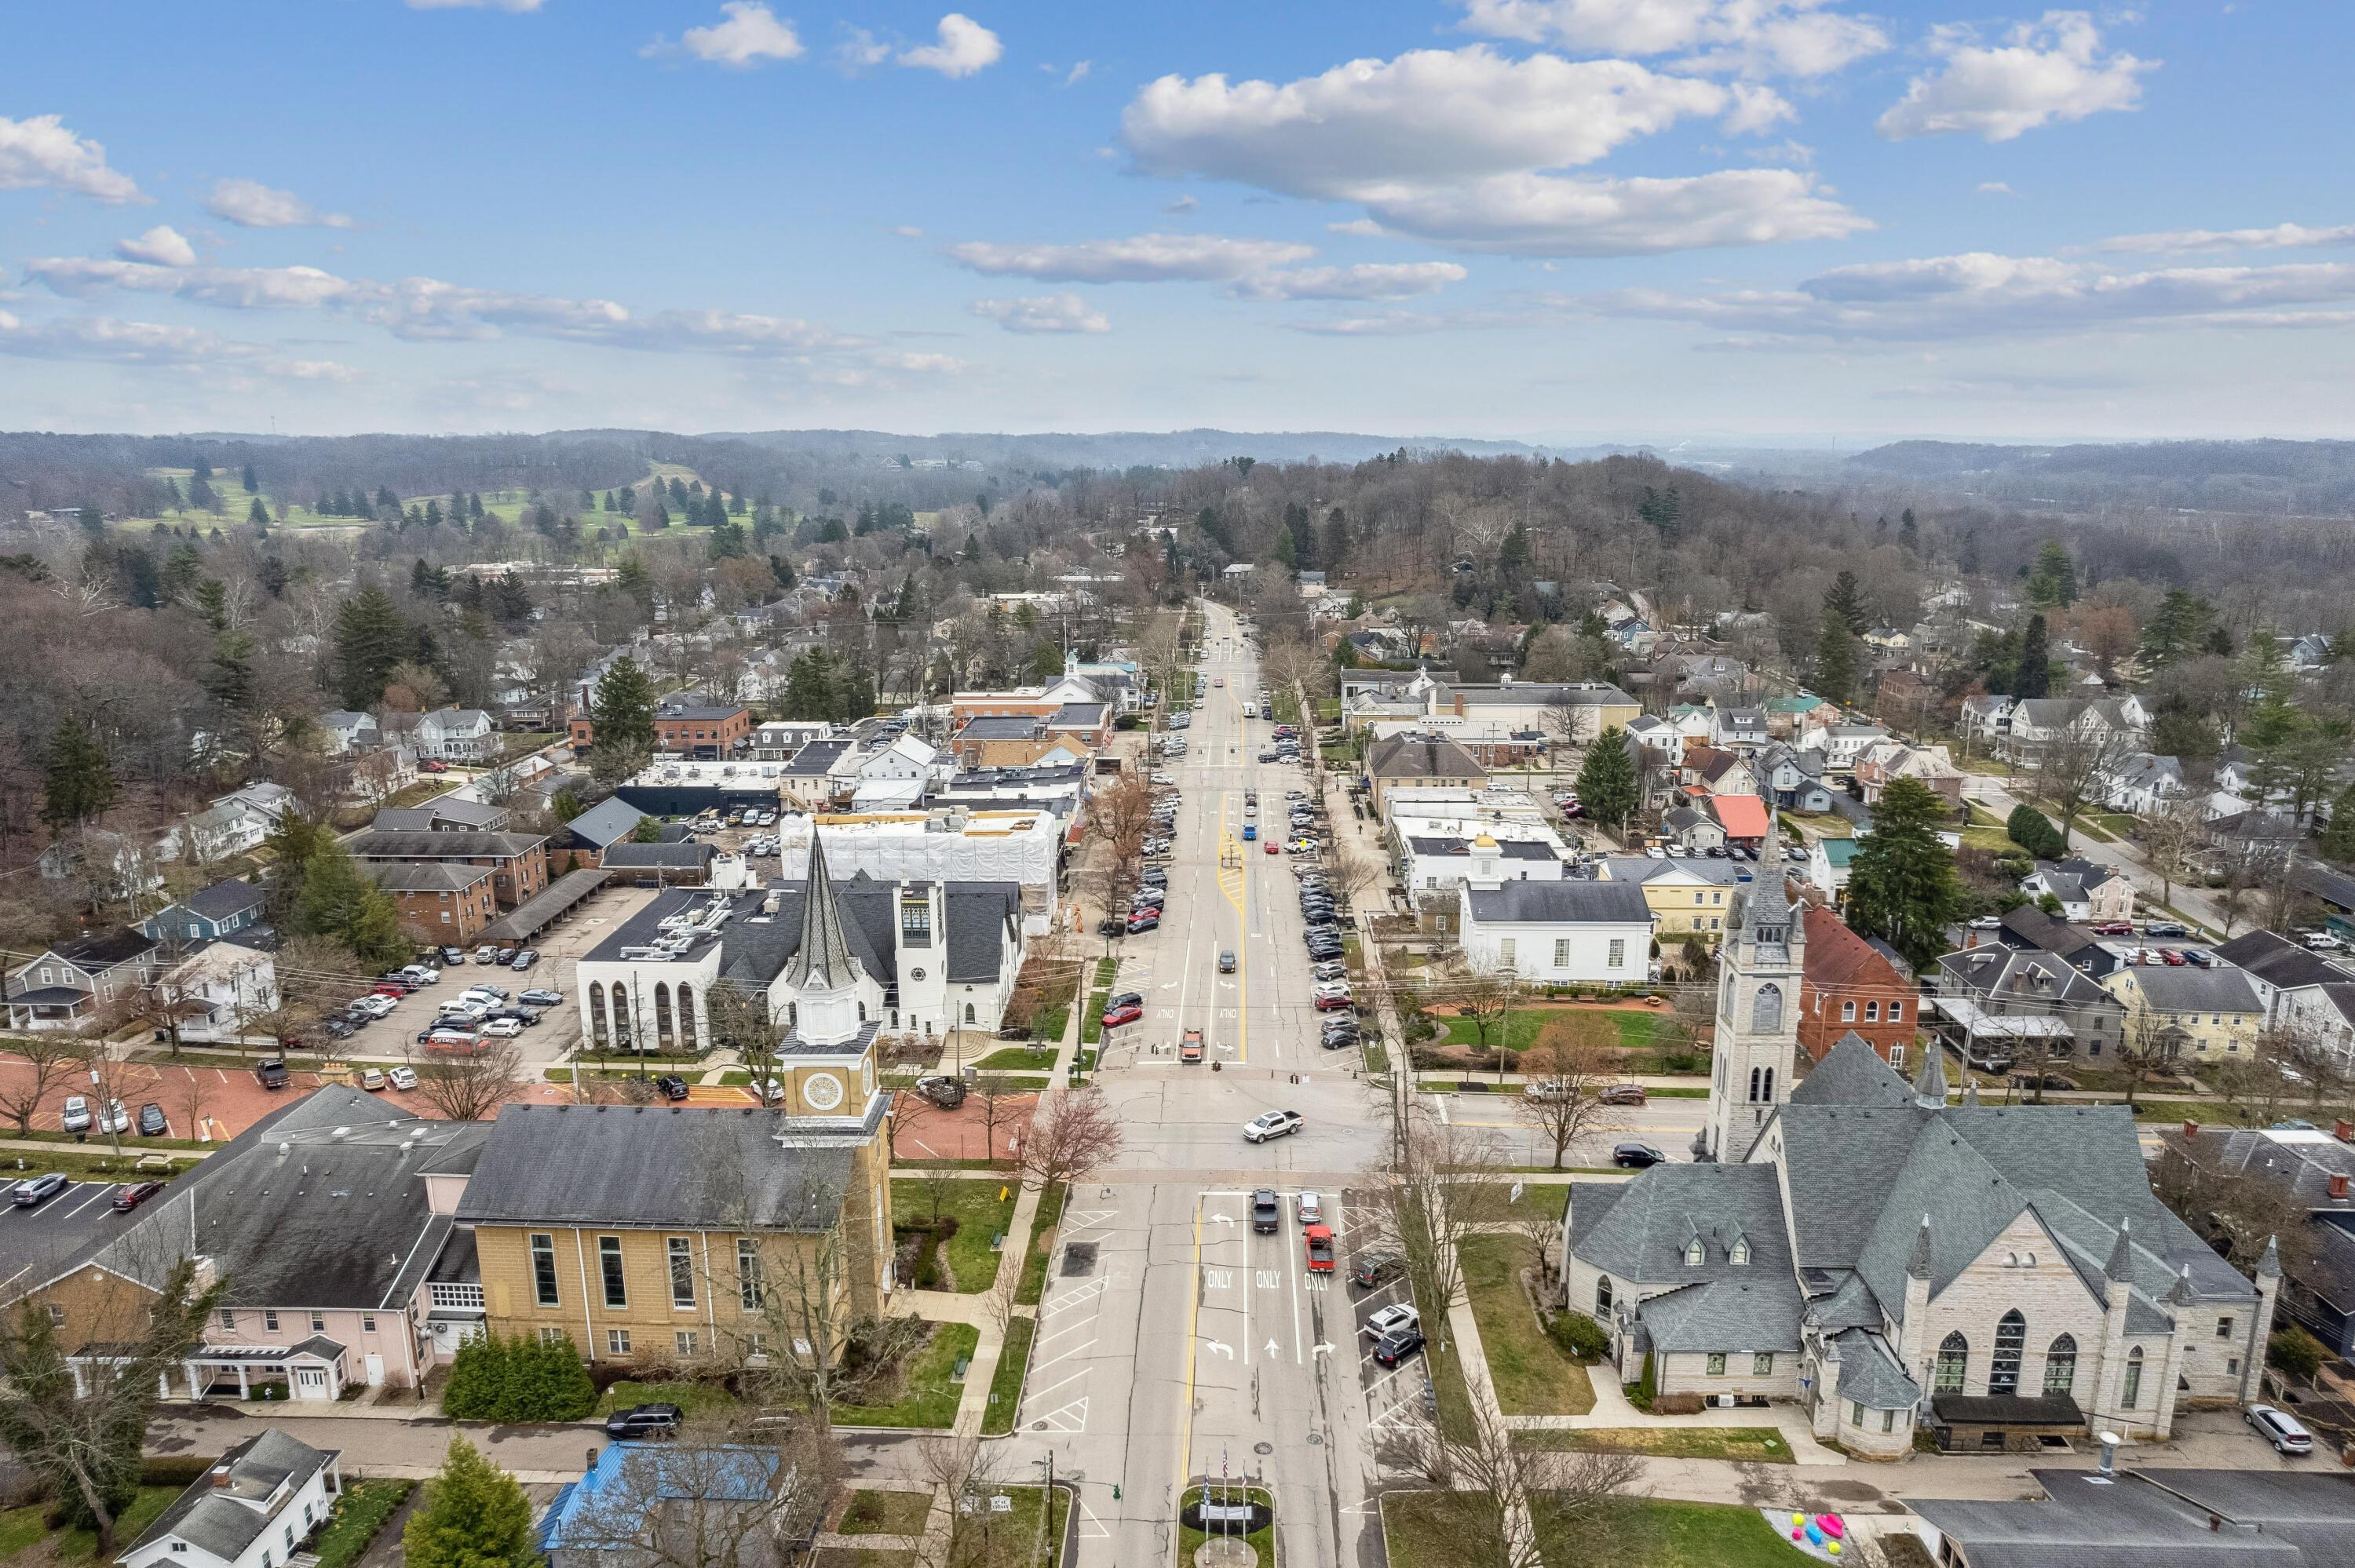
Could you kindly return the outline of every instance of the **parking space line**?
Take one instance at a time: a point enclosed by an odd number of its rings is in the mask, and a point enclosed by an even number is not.
[[[1097,1341],[1092,1338],[1044,1361],[1035,1362],[1032,1370],[1033,1373],[1044,1371],[1066,1360],[1092,1349]]]

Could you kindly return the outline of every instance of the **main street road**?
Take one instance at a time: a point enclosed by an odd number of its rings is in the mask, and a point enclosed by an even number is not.
[[[1380,1151],[1385,1118],[1359,1078],[1358,1053],[1321,1051],[1292,856],[1241,839],[1244,823],[1274,828],[1286,821],[1285,791],[1306,787],[1301,768],[1255,761],[1273,726],[1242,715],[1241,698],[1259,690],[1258,670],[1228,609],[1208,607],[1208,704],[1194,715],[1188,756],[1169,768],[1181,785],[1180,824],[1162,929],[1120,943],[1122,986],[1146,994],[1146,1018],[1107,1040],[1098,1082],[1123,1115],[1129,1146],[1112,1181],[1077,1189],[1064,1215],[1007,1471],[1026,1477],[1052,1451],[1058,1475],[1080,1480],[1082,1564],[1164,1563],[1173,1551],[1180,1490],[1206,1475],[1249,1473],[1273,1489],[1284,1558],[1316,1564],[1380,1562],[1368,1497],[1377,1489],[1369,1429],[1423,1387],[1419,1367],[1376,1379],[1363,1359],[1357,1314],[1344,1284],[1308,1277],[1295,1205],[1304,1187],[1320,1192],[1346,1253],[1356,1217],[1346,1186]],[[1306,1129],[1270,1144],[1246,1145],[1241,1124],[1269,1107],[1301,1110]],[[1263,1184],[1284,1194],[1284,1219],[1272,1235],[1251,1232],[1249,1193]],[[1175,1049],[1183,1029],[1203,1029],[1211,1062],[1180,1067]],[[1220,952],[1238,955],[1234,972],[1220,972]],[[1170,1180],[1145,1184],[1138,1173],[1169,1171]]]

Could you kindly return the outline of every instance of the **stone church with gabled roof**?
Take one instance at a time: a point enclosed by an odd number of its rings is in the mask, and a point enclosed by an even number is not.
[[[1723,1404],[1799,1403],[1817,1436],[1863,1457],[1902,1458],[1923,1430],[1949,1450],[2034,1449],[2043,1436],[2109,1431],[2144,1442],[2169,1436],[2178,1407],[2254,1398],[2281,1277],[2270,1248],[2253,1284],[2230,1266],[2151,1194],[2132,1113],[2123,1106],[1980,1106],[1974,1090],[1951,1106],[1942,1057],[1934,1048],[1911,1086],[1852,1033],[1794,1086],[1797,1055],[1793,916],[1777,877],[1752,886],[1726,953],[1709,1117],[1692,1164],[1659,1164],[1624,1182],[1572,1183],[1562,1220],[1566,1304],[1604,1326],[1623,1383],[1649,1382],[1657,1396]]]

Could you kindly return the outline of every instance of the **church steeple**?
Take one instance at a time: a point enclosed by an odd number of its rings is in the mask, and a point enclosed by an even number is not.
[[[1805,935],[1788,898],[1777,824],[1771,811],[1755,876],[1741,893],[1741,914],[1721,947],[1722,977],[1714,1033],[1712,1078],[1707,1123],[1694,1144],[1699,1156],[1729,1163],[1743,1161],[1762,1131],[1766,1115],[1788,1100],[1796,1044]]]
[[[849,951],[843,917],[826,865],[819,831],[813,823],[800,943],[784,978],[794,992],[795,1036],[807,1044],[822,1046],[843,1044],[857,1039],[862,1025],[859,1011],[860,966]]]

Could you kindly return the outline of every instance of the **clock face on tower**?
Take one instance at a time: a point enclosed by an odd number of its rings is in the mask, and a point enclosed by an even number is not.
[[[815,1072],[805,1076],[802,1086],[803,1098],[811,1108],[820,1111],[832,1110],[840,1105],[844,1097],[843,1085],[838,1077],[829,1072]]]

